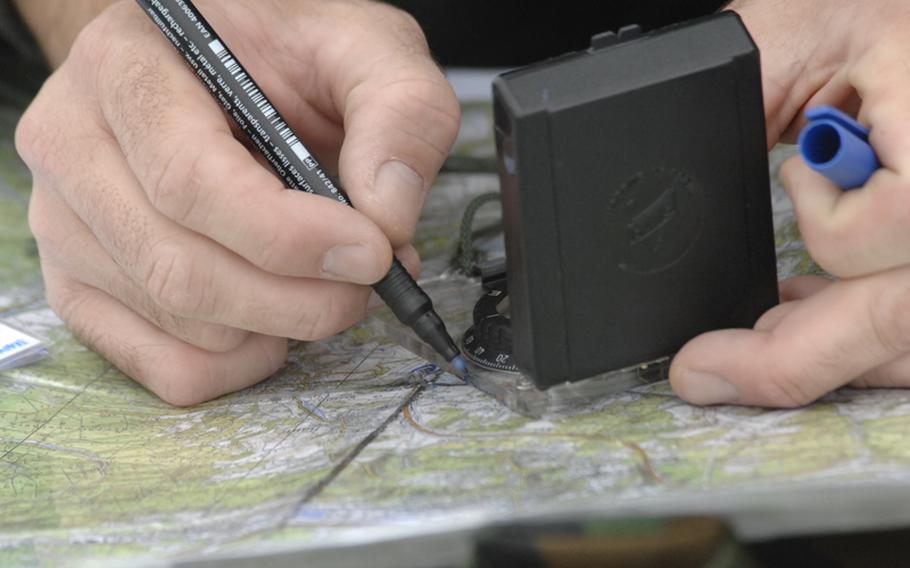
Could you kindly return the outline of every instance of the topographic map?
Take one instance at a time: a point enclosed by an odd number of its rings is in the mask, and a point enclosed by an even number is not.
[[[36,249],[25,224],[29,179],[11,144],[16,112],[0,116],[0,318],[45,340],[51,355],[37,364],[0,375],[0,565],[74,565],[104,563],[192,563],[282,553],[315,563],[337,560],[331,550],[359,549],[375,566],[427,562],[420,546],[382,548],[382,543],[462,534],[489,522],[552,512],[713,512],[729,516],[740,530],[757,535],[788,531],[787,518],[819,526],[846,518],[842,511],[803,519],[798,512],[817,509],[853,488],[868,496],[875,488],[906,484],[910,473],[910,392],[841,390],[806,408],[780,411],[733,407],[696,408],[681,402],[663,382],[604,397],[578,412],[532,418],[513,412],[493,398],[435,369],[389,336],[383,314],[326,341],[295,344],[285,369],[256,387],[189,409],[171,408],[75,341],[44,303]],[[461,291],[438,299],[444,317],[462,331],[479,290],[477,283],[448,274],[461,213],[473,196],[498,188],[493,173],[441,174],[420,228],[418,247],[426,261],[423,280],[431,294],[460,287]],[[774,187],[781,276],[815,270],[801,243],[785,197]],[[457,155],[488,161],[492,154],[489,107],[468,104]],[[458,549],[457,539],[434,549],[434,555]],[[772,153],[773,170],[789,150]],[[739,522],[737,514],[750,511],[759,516]]]

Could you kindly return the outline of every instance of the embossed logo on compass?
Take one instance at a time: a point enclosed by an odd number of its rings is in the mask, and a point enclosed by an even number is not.
[[[626,271],[639,274],[653,274],[667,269],[678,263],[691,248],[700,234],[703,224],[704,208],[703,189],[689,174],[674,168],[658,167],[647,171],[638,172],[609,194],[607,209],[616,222],[622,224],[617,240],[610,245],[617,247],[618,267]]]

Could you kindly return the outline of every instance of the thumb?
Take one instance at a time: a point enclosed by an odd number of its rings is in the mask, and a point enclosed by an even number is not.
[[[698,404],[729,403],[776,407],[792,407],[804,405],[837,388],[880,368],[884,369],[910,351],[910,296],[906,283],[910,269],[906,267],[852,280],[844,280],[820,287],[817,282],[809,286],[817,291],[806,298],[782,304],[767,313],[755,330],[726,330],[710,332],[692,340],[677,354],[671,366],[670,381],[675,391],[685,400]],[[896,381],[891,375],[890,385]]]
[[[355,207],[378,225],[396,248],[411,241],[428,189],[457,137],[461,110],[453,90],[429,54],[422,32],[417,28],[406,36],[404,47],[400,37],[383,48],[381,42],[363,43],[347,52],[341,64],[344,73],[341,111],[344,118],[345,136],[339,158],[340,179]]]

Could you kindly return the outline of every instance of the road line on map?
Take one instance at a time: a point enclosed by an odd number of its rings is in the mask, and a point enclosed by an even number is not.
[[[109,365],[72,397],[59,407],[55,412],[21,440],[17,442],[14,446],[7,450],[0,456],[0,460],[5,460],[7,456],[29,440],[38,432],[45,427],[67,407],[84,393],[88,388],[92,386],[107,374],[113,367]],[[17,462],[5,462],[10,465],[15,465]]]
[[[292,512],[281,524],[279,528],[283,529],[296,517],[304,506],[315,498],[336,478],[345,470],[350,463],[394,421],[400,417],[406,407],[412,403],[426,389],[426,385],[419,385],[414,388],[387,418],[375,429],[356,445],[341,462],[336,465],[328,475],[313,486],[299,499]]]

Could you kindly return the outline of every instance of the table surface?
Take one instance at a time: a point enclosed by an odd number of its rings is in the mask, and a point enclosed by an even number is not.
[[[258,386],[186,410],[169,407],[74,340],[45,304],[36,249],[25,222],[30,179],[11,144],[17,111],[0,110],[0,318],[43,338],[51,356],[32,366],[0,375],[0,565],[88,564],[99,559],[175,563],[263,555],[330,563],[356,553],[378,565],[427,564],[427,558],[463,555],[469,532],[489,522],[545,515],[659,514],[703,512],[725,515],[746,538],[907,522],[904,492],[910,472],[910,392],[841,390],[804,409],[782,410],[730,407],[697,408],[681,402],[664,382],[608,396],[575,413],[532,418],[518,415],[483,393],[427,366],[426,361],[397,344],[385,313],[326,341],[293,344],[286,368]],[[444,173],[437,181],[419,229],[417,246],[426,262],[423,282],[452,326],[463,330],[479,286],[453,273],[449,266],[461,213],[472,197],[499,187],[495,174]],[[780,275],[815,271],[802,245],[787,200],[775,180],[774,199]],[[489,105],[467,103],[456,155],[488,158],[493,155]],[[772,152],[772,173],[791,151],[784,148]],[[392,553],[382,546],[402,539],[412,543]]]

